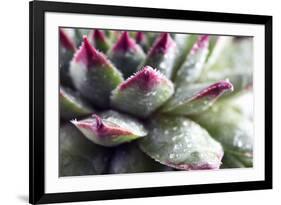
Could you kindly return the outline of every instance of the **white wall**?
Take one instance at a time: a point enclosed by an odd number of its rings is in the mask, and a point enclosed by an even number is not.
[[[1,95],[0,100],[0,153],[1,164],[0,173],[0,204],[26,204],[28,196],[28,40],[28,1],[24,0],[16,1],[3,1],[1,7],[0,56],[0,91]],[[169,197],[121,200],[97,202],[91,204],[120,204],[124,205],[129,204],[169,204],[173,203],[182,204],[222,204],[235,205],[239,204],[270,203],[281,199],[279,192],[281,187],[280,180],[280,136],[276,133],[280,133],[280,105],[280,93],[277,88],[280,88],[281,66],[280,62],[281,44],[281,16],[280,7],[277,0],[258,1],[242,0],[233,0],[229,1],[221,0],[196,0],[192,1],[176,0],[167,1],[161,0],[148,1],[140,0],[136,1],[124,0],[98,0],[94,1],[86,0],[81,0],[81,2],[105,4],[166,8],[209,11],[261,14],[273,15],[274,51],[274,116],[274,190],[211,194]],[[78,3],[80,0],[71,0]],[[90,204],[88,203],[78,203],[81,204]]]

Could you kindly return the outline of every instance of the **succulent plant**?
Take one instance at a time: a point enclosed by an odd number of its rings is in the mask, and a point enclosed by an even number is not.
[[[184,170],[197,170],[248,167],[253,167],[253,124],[252,112],[247,111],[251,104],[245,106],[241,100],[244,96],[248,96],[248,101],[252,99],[252,40],[248,38],[239,38],[227,36],[142,32],[116,31],[93,29],[69,29],[60,28],[60,96],[60,176],[68,176],[98,174],[108,174]]]

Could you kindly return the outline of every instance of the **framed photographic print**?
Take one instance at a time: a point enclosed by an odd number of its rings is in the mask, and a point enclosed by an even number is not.
[[[268,16],[175,10],[68,3],[32,1],[30,5],[30,203],[45,203],[83,201],[205,193],[266,189],[272,188],[272,17]]]

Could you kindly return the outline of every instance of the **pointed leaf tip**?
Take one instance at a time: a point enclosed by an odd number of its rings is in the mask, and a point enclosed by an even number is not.
[[[154,111],[170,98],[174,92],[174,88],[173,83],[162,74],[158,71],[149,66],[145,66],[144,68],[136,73],[118,86],[112,93],[111,98],[111,102],[112,106],[118,109],[131,114],[141,117],[146,117],[150,115]]]
[[[123,52],[125,51],[132,50],[136,48],[136,42],[130,37],[128,32],[126,31],[122,33],[117,42],[114,46],[113,49],[115,51],[123,51]]]
[[[118,113],[114,111],[108,111],[103,113],[99,116],[95,114],[90,118],[85,119],[80,121],[74,120],[71,121],[85,136],[87,138],[93,142],[100,145],[107,146],[115,146],[122,143],[131,141],[138,138],[146,135],[147,133],[143,126],[135,119],[123,114]]]
[[[170,49],[171,48],[175,47],[176,45],[174,41],[171,37],[169,33],[162,33],[156,41],[151,50],[149,55],[152,55],[160,53],[167,53]]]
[[[84,41],[77,52],[76,52],[69,69],[71,78],[76,89],[80,92],[82,96],[90,101],[95,105],[101,108],[107,108],[109,104],[109,98],[111,91],[117,87],[123,80],[122,75],[106,57],[104,54],[98,51],[89,43],[88,39],[84,35],[83,41]]]
[[[214,98],[219,96],[225,92],[228,91],[232,91],[234,90],[233,86],[227,78],[226,80],[222,80],[218,82],[213,84],[200,92],[194,97],[194,99],[198,99],[203,98],[207,96]]]
[[[145,40],[145,36],[143,32],[137,32],[136,35],[136,41],[139,45],[141,43]]]
[[[136,43],[140,45],[145,53],[146,51],[147,53],[149,46],[150,48],[150,45],[148,41],[149,38],[148,38],[147,34],[143,33],[145,32],[137,32],[135,37]]]
[[[98,130],[102,129],[104,126],[104,125],[101,118],[98,116],[98,115],[94,114],[91,116],[94,117],[96,121],[96,125],[97,129]]]
[[[191,115],[198,114],[206,110],[212,106],[219,98],[221,96],[227,91],[233,91],[233,85],[227,80],[222,80],[212,84],[205,85],[207,84],[193,84],[186,87],[182,87],[177,89],[173,98],[169,100],[169,101],[163,108],[163,112],[167,112],[172,114],[183,115]]]
[[[158,84],[161,79],[161,74],[149,66],[145,66],[143,69],[137,72],[132,76],[125,81],[125,82],[121,84],[119,88],[121,91],[133,85],[137,85],[140,88],[144,90],[149,90],[153,88],[154,86],[154,85]]]
[[[76,49],[75,43],[69,36],[62,28],[59,28],[59,35],[61,43],[65,48],[70,50],[74,52]]]
[[[100,30],[99,29],[95,29],[93,33],[93,38],[96,39],[103,41],[105,41],[106,38],[104,33]]]
[[[91,33],[91,39],[90,39],[92,42],[95,48],[100,51],[104,53],[106,53],[110,47],[110,43],[109,43],[107,38],[106,38],[105,34],[102,30],[96,29]]]
[[[202,35],[204,36],[200,36],[194,44],[182,65],[181,65],[176,73],[175,79],[175,83],[178,88],[181,87],[185,87],[197,81],[200,77],[204,68],[205,62],[207,58],[209,51],[208,44],[209,46],[209,36],[207,35]]]
[[[76,54],[75,54],[74,58],[76,62],[80,62],[87,66],[88,68],[93,66],[94,65],[102,65],[108,63],[108,61],[105,55],[95,49],[90,43],[87,37],[85,36],[83,36],[83,43],[80,47]]]
[[[154,44],[148,53],[145,61],[139,66],[138,70],[140,70],[143,66],[148,65],[153,67],[158,70],[162,73],[168,78],[170,79],[172,77],[174,64],[176,59],[176,57],[178,54],[178,52],[176,44],[172,38],[171,37],[169,33],[161,33],[159,37],[156,39]]]
[[[127,78],[137,71],[137,69],[141,62],[143,62],[145,58],[145,54],[140,46],[141,45],[136,44],[135,40],[130,37],[128,32],[123,32],[117,42],[111,50],[107,53],[109,58],[117,68],[118,69],[122,72],[125,78]]]
[[[209,43],[209,35],[203,35],[199,37],[197,41],[192,48],[191,53],[194,54],[196,53],[201,49],[208,47]]]

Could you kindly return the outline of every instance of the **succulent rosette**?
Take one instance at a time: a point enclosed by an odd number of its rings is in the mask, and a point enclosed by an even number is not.
[[[246,95],[247,101],[252,100],[252,40],[248,38],[203,35],[121,31],[74,29],[70,33],[65,28],[60,28],[60,135],[60,176],[130,173],[182,170],[210,170],[226,168],[253,167],[253,124],[252,112],[247,109],[253,105],[243,103]]]

